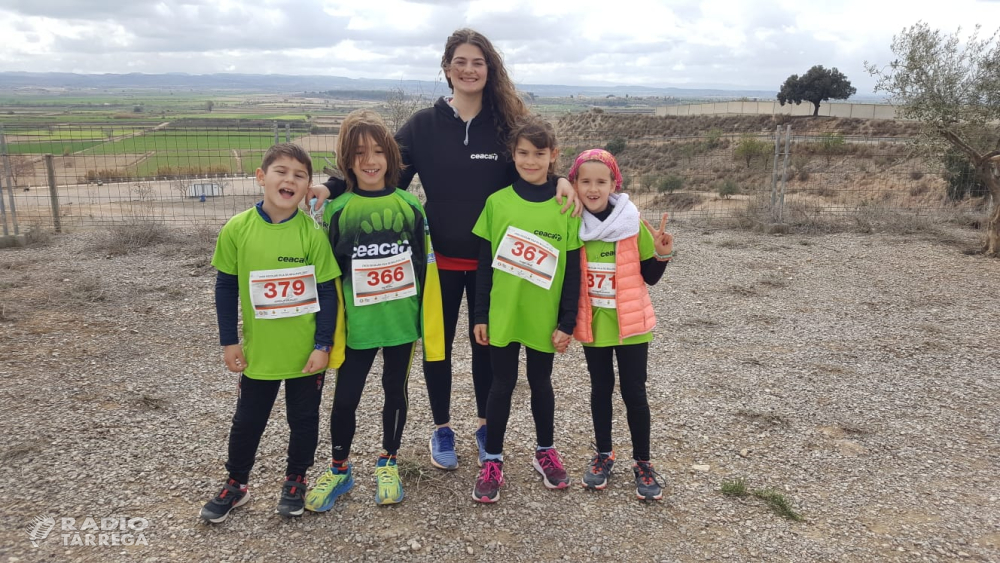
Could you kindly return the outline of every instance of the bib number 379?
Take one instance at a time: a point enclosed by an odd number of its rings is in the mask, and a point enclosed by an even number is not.
[[[509,226],[499,245],[492,264],[493,268],[516,276],[545,289],[550,289],[558,264],[559,250],[538,236],[518,228]]]
[[[255,318],[271,319],[297,316],[320,311],[317,294],[314,267],[313,265],[300,267],[270,270],[251,271],[249,280],[251,301],[254,310]]]

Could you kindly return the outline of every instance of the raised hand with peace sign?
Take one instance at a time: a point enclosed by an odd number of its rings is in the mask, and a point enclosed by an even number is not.
[[[655,229],[649,222],[643,219],[643,222],[653,237],[655,251],[658,259],[662,261],[668,261],[673,258],[673,235],[666,231],[666,226],[668,219],[668,214],[663,212],[659,229]]]

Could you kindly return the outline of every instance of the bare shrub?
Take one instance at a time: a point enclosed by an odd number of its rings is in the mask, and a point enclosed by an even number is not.
[[[162,222],[150,220],[138,220],[132,219],[112,226],[103,236],[96,239],[95,246],[96,250],[112,255],[124,255],[136,250],[175,240],[173,235],[167,227]]]

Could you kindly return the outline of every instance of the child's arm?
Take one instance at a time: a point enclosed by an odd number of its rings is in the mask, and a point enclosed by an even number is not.
[[[476,277],[475,311],[473,316],[474,322],[474,335],[478,344],[483,345],[489,345],[488,327],[490,300],[490,294],[492,287],[492,245],[489,240],[481,239],[481,244]]]
[[[233,372],[239,373],[246,369],[247,365],[239,340],[237,327],[238,321],[239,288],[237,276],[219,271],[217,275],[215,290],[215,299],[220,338],[220,343],[224,348],[224,360],[228,369]]]
[[[553,345],[558,352],[565,352],[572,339],[572,334],[575,329],[579,303],[581,271],[580,266],[580,254],[582,247],[566,252],[566,260],[560,300],[558,325],[552,336]]]
[[[333,342],[333,335],[335,331],[338,305],[337,291],[334,279],[329,281],[317,284],[317,291],[320,308],[315,317],[316,324],[314,340],[317,347],[325,347],[325,349],[314,349],[301,373],[313,373],[326,368],[329,362],[329,357]]]

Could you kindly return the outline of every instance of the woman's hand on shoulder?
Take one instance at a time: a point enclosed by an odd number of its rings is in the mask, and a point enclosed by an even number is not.
[[[578,196],[572,184],[567,179],[560,177],[557,182],[556,189],[556,201],[562,205],[561,213],[565,213],[572,208],[572,217],[578,217],[582,216],[583,206],[579,204]],[[564,203],[563,198],[566,198]]]

